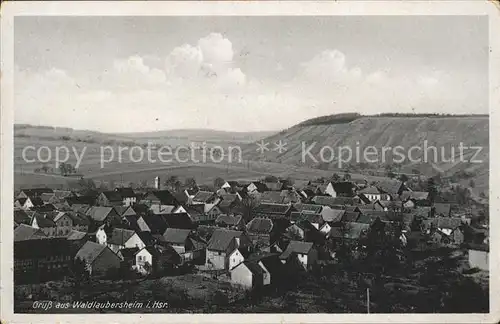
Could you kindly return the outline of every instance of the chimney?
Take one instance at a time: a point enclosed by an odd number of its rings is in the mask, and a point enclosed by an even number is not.
[[[158,176],[156,177],[155,178],[155,184],[154,182],[155,189],[160,190],[160,177]]]
[[[235,237],[235,241],[236,245],[235,248],[239,248],[240,246],[240,238],[239,237]]]

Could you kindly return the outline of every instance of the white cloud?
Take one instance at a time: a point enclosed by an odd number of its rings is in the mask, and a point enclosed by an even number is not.
[[[239,131],[250,130],[264,130],[285,128],[310,117],[328,114],[357,111],[366,114],[393,111],[399,112],[426,111],[469,112],[475,104],[471,91],[478,93],[473,82],[463,82],[443,72],[408,71],[405,75],[396,75],[384,70],[364,72],[358,67],[347,64],[346,56],[338,50],[323,51],[302,64],[295,78],[285,81],[255,79],[246,74],[232,61],[234,54],[231,42],[219,34],[211,34],[198,41],[196,45],[185,44],[173,49],[166,59],[164,69],[154,68],[146,63],[151,60],[138,55],[116,60],[111,67],[97,77],[98,83],[73,77],[67,72],[56,68],[46,71],[28,71],[15,69],[15,122],[75,127],[112,132],[145,131],[158,129],[195,128],[201,127]]]

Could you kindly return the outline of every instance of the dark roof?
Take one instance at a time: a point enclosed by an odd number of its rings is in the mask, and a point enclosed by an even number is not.
[[[199,202],[208,203],[212,201],[215,196],[215,193],[208,191],[198,191],[193,198],[192,201]]]
[[[134,258],[135,254],[140,250],[136,247],[132,247],[134,248],[125,248],[120,250],[119,252],[125,260],[126,259],[130,259]]]
[[[279,191],[265,191],[260,194],[260,200],[261,202],[272,203],[280,204],[283,203],[284,198]]]
[[[107,243],[117,245],[124,246],[126,241],[127,241],[136,233],[132,230],[125,229],[119,228],[114,228],[111,234],[111,237],[107,239]]]
[[[481,244],[469,243],[465,245],[468,249],[473,250],[480,251],[489,252],[489,248],[490,249],[488,244]]]
[[[355,187],[353,183],[352,182],[344,181],[342,182],[333,182],[331,183],[336,193],[339,194],[352,195]]]
[[[31,217],[29,217],[27,213],[23,210],[14,210],[14,221],[18,224],[24,224],[29,225],[31,221]]]
[[[342,205],[352,205],[356,203],[355,199],[352,197],[334,197],[336,198],[329,196],[316,196],[311,200],[315,203],[319,205],[333,206]]]
[[[240,223],[242,219],[242,217],[241,215],[235,216],[221,215],[216,219],[215,223],[218,224],[222,224],[228,226],[234,226]]]
[[[136,193],[134,191],[131,187],[123,187],[121,188],[116,188],[115,191],[123,198],[129,198],[136,197]]]
[[[146,246],[151,245],[156,241],[151,232],[145,231],[139,231],[141,232],[137,232],[137,234],[141,240]]]
[[[196,231],[199,236],[207,240],[209,240],[212,236],[214,232],[214,231],[218,229],[218,227],[214,226],[200,225],[197,227],[197,231]]]
[[[102,193],[106,198],[108,200],[111,202],[119,202],[123,200],[122,197],[119,192],[115,191],[103,191]]]
[[[263,215],[271,217],[274,216],[284,216],[291,208],[291,206],[286,204],[263,203],[262,204],[261,202],[254,210],[254,214],[259,215]]]
[[[342,216],[341,221],[344,222],[354,222],[359,218],[360,214],[359,212],[352,212],[346,211]]]
[[[269,188],[264,183],[256,181],[257,182],[252,182],[256,187],[258,192],[262,192],[261,193],[269,190]]]
[[[364,194],[380,194],[381,192],[377,187],[373,186],[369,186],[363,189],[364,190],[359,191],[359,193]]]
[[[40,238],[36,239],[17,241],[14,242],[14,259],[25,259],[46,258],[52,256],[68,256],[72,255],[73,251],[70,242],[65,239],[67,238]]]
[[[172,194],[177,201],[182,204],[183,204],[187,203],[188,199],[188,197],[184,191],[179,191],[181,192],[176,192],[172,193]]]
[[[71,196],[66,198],[66,201],[71,205],[77,204],[80,205],[94,205],[96,201],[96,197],[88,195],[86,196]]]
[[[326,222],[340,222],[343,216],[346,211],[345,210],[333,209],[328,209],[322,213],[323,220]]]
[[[243,265],[247,267],[252,273],[254,275],[259,276],[263,275],[264,271],[260,265],[258,263],[250,261],[245,261],[234,267],[236,268]]]
[[[185,229],[167,228],[167,229],[163,235],[163,238],[165,242],[176,244],[185,244],[186,241],[191,231],[192,230]]]
[[[160,202],[161,204],[166,205],[172,205],[176,206],[180,204],[179,203],[169,190],[161,190],[159,191],[152,191],[150,194],[157,198]]]
[[[21,193],[22,192],[29,197],[39,196],[44,193],[52,193],[54,192],[53,189],[47,188],[32,188],[30,189],[21,189]]]
[[[295,254],[308,254],[310,250],[311,250],[313,246],[312,242],[291,241],[290,242],[285,251],[280,255],[280,259],[287,259],[290,255]]]
[[[298,203],[293,205],[298,212],[304,212],[321,213],[321,212],[323,209],[323,205],[311,204],[306,204]]]
[[[47,236],[40,230],[24,224],[20,224],[14,231],[14,242],[28,240],[37,239],[42,238]]]
[[[66,240],[79,240],[84,239],[87,235],[87,233],[75,230],[72,230],[68,235],[66,238],[68,239]]]
[[[273,222],[269,219],[265,218],[254,218],[246,225],[247,231],[251,233],[256,233],[269,234],[272,230],[273,226]]]
[[[86,215],[90,217],[92,219],[96,221],[100,222],[104,221],[113,210],[113,207],[94,206],[87,210]]]
[[[31,203],[32,201],[33,206],[43,206],[44,204],[43,200],[39,197],[30,197]]]
[[[36,224],[37,224],[39,228],[43,228],[56,227],[56,224],[51,219],[47,218],[46,218],[44,214],[36,213],[35,213],[34,217],[36,220]]]
[[[207,245],[207,249],[211,250],[222,251],[226,251],[229,246],[234,238],[240,238],[244,232],[240,231],[236,231],[225,229],[216,229],[213,233]]]
[[[462,221],[460,218],[446,217],[439,217],[433,220],[438,228],[455,229],[459,227],[462,223]]]
[[[77,253],[75,257],[75,258],[79,258],[86,261],[90,263],[93,263],[97,258],[107,247],[107,246],[96,243],[95,242],[87,241],[80,249]]]
[[[401,181],[397,180],[385,180],[378,182],[376,185],[377,188],[383,192],[390,194],[398,194],[403,184]]]

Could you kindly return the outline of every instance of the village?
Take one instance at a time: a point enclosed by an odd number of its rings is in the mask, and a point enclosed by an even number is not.
[[[322,178],[309,180],[285,179],[269,176],[251,181],[226,181],[218,177],[212,185],[197,185],[195,179],[187,178],[183,184],[177,179],[156,177],[150,185],[130,186],[112,184],[104,189],[81,178],[81,188],[68,190],[47,188],[21,189],[14,198],[14,277],[16,286],[73,279],[77,290],[90,280],[105,280],[111,282],[133,278],[168,278],[175,280],[191,276],[222,283],[226,287],[234,287],[236,294],[263,293],[271,287],[291,290],[291,274],[325,273],[329,266],[343,262],[349,264],[361,258],[372,264],[382,263],[382,268],[405,263],[409,255],[443,248],[465,252],[468,268],[488,271],[489,234],[487,207],[471,209],[469,205],[441,201],[438,186],[431,177],[426,180],[427,191],[416,191],[408,177],[379,181],[355,180],[335,174],[329,179]]]

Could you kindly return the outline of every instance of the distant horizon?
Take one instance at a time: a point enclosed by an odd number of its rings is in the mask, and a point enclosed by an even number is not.
[[[445,114],[435,113],[436,116],[429,117],[432,113],[407,113],[412,116],[384,116],[387,114],[399,114],[397,113],[383,113],[371,115],[365,115],[358,113],[347,113],[327,115],[317,116],[309,118],[291,126],[280,129],[276,129],[252,131],[232,131],[210,128],[188,128],[166,129],[138,131],[124,132],[109,132],[97,130],[80,128],[75,128],[66,126],[44,125],[39,125],[23,123],[14,123],[14,127],[19,126],[24,126],[36,128],[70,129],[73,131],[83,131],[94,132],[104,134],[123,135],[130,134],[153,133],[165,132],[198,131],[208,131],[226,133],[251,134],[254,133],[266,133],[279,132],[285,129],[291,128],[296,126],[300,126],[304,123],[318,118],[346,114],[359,114],[359,118],[371,117],[372,118],[448,118],[456,118],[479,117],[488,117],[489,119],[490,114],[479,114],[481,113],[473,114]],[[403,114],[408,114],[406,113],[400,113]]]

